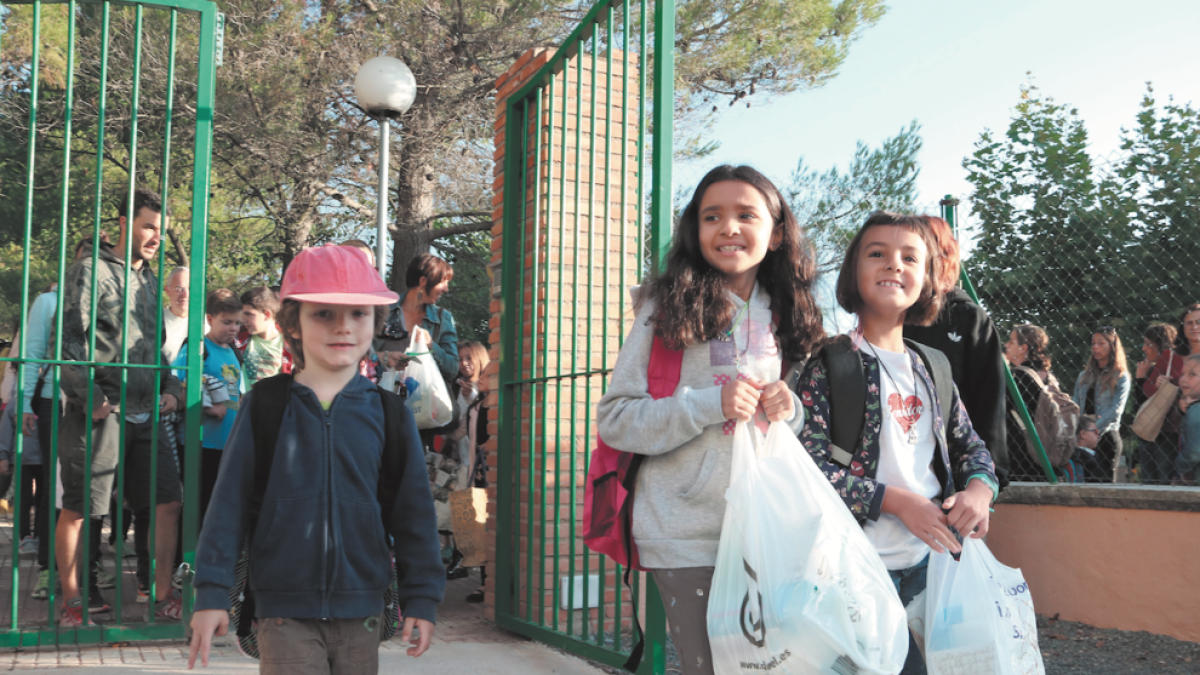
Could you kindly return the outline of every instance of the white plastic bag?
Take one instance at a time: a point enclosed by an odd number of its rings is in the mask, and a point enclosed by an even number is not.
[[[404,380],[407,391],[405,403],[413,414],[418,429],[434,429],[442,427],[450,423],[453,409],[449,391],[423,336],[413,339],[408,355],[412,357],[404,371]]]
[[[984,542],[968,537],[964,542],[960,561],[955,562],[950,554],[931,553],[928,571],[925,657],[929,675],[1044,675],[1045,669],[1039,648],[1035,613],[1029,589],[1020,571],[1003,565],[997,561]]]
[[[899,673],[903,665],[908,645],[906,614],[886,569],[848,509],[785,423],[771,423],[765,441],[757,429],[740,422],[735,431],[732,473],[721,539],[708,608],[708,628],[716,675],[767,671],[777,674],[879,675]],[[761,449],[756,456],[753,446],[756,439]]]

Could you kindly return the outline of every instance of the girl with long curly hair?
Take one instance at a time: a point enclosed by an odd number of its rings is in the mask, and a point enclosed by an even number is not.
[[[748,166],[719,166],[705,175],[681,216],[663,273],[650,280],[635,299],[636,319],[617,359],[608,391],[598,404],[599,435],[612,448],[644,455],[633,492],[633,536],[642,565],[652,571],[663,596],[672,632],[686,675],[713,673],[706,621],[706,608],[720,539],[730,474],[735,424],[757,418],[785,422],[798,431],[803,420],[798,400],[780,376],[784,363],[801,363],[824,339],[820,313],[813,296],[816,268],[813,252],[780,191],[763,175]],[[663,349],[683,351],[678,385],[672,396],[655,400],[649,393],[648,367],[652,353]]]

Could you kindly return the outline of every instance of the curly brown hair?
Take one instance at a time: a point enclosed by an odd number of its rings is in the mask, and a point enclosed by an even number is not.
[[[1050,371],[1052,360],[1048,350],[1049,342],[1048,335],[1044,329],[1038,326],[1027,324],[1015,326],[1013,331],[1016,335],[1019,344],[1028,347],[1026,361],[1037,371]]]
[[[304,369],[305,363],[302,342],[302,334],[300,320],[300,312],[303,302],[292,299],[284,299],[276,319],[277,324],[292,355],[293,373],[297,373]],[[374,328],[372,334],[377,334],[380,328],[386,321],[389,309],[389,305],[374,305]]]
[[[1173,325],[1161,323],[1150,326],[1143,334],[1144,339],[1151,343],[1161,352],[1165,352],[1171,349],[1174,345],[1178,335],[1178,331]]]
[[[770,180],[752,167],[723,165],[711,170],[703,177],[679,219],[663,271],[647,282],[647,291],[640,296],[639,302],[652,298],[658,310],[654,318],[655,332],[673,349],[714,339],[730,326],[736,307],[729,297],[727,277],[704,258],[699,235],[701,202],[708,188],[718,182],[737,181],[751,185],[762,194],[774,221],[773,239],[778,236],[779,246],[768,252],[756,271],[756,281],[770,293],[772,311],[777,317],[776,336],[785,359],[799,363],[822,345],[825,337],[820,311],[813,295],[817,272],[813,250],[783,196]]]

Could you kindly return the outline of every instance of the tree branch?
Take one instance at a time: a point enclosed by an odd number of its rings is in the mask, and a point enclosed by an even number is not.
[[[417,223],[416,229],[421,229],[426,227],[431,223],[437,220],[447,218],[487,217],[492,214],[487,211],[477,211],[468,211],[446,212],[433,215]]]
[[[366,217],[373,218],[377,215],[375,211],[367,207],[351,197],[340,191],[322,182],[314,182],[314,187],[321,192],[338,201],[345,206]]]
[[[474,221],[476,222],[467,223],[460,225],[430,230],[428,235],[429,241],[435,241],[442,238],[482,231],[489,229],[494,223],[491,221]]]
[[[190,257],[177,232],[176,228],[172,227],[167,227],[167,234],[175,249],[171,256],[175,261],[177,266],[188,266]]]

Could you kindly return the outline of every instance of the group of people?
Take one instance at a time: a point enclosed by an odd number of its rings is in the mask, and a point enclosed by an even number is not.
[[[992,504],[1008,481],[1032,476],[1027,450],[1011,440],[1001,353],[1021,372],[1050,375],[1045,332],[1018,325],[1005,346],[987,313],[957,288],[959,253],[949,226],[941,218],[878,212],[868,218],[849,245],[836,282],[837,302],[858,319],[848,336],[827,337],[813,292],[818,275],[812,248],[779,190],[754,168],[721,166],[706,174],[683,211],[662,272],[646,282],[635,299],[636,317],[598,408],[598,433],[610,447],[645,456],[633,486],[633,542],[663,595],[672,637],[687,675],[713,672],[705,617],[730,478],[732,438],[738,422],[787,423],[860,523],[906,604],[923,591],[930,552],[961,551],[961,538],[986,536]],[[427,651],[446,579],[458,574],[442,501],[448,492],[486,481],[486,348],[458,341],[452,315],[436,305],[454,275],[447,262],[421,255],[407,268],[403,297],[388,289],[361,243],[305,249],[287,267],[281,287],[209,293],[203,356],[202,531],[197,549],[191,662],[207,660],[213,636],[227,631],[238,559],[245,546],[262,673],[375,672],[385,592],[392,583],[412,657]],[[126,471],[125,496],[137,527],[152,504],[157,508],[155,612],[178,618],[179,592],[171,584],[180,496],[177,432],[170,423],[190,371],[178,321],[187,315],[185,272],[173,271],[166,283],[170,306],[161,311],[150,265],[160,241],[162,208],[153,194],[138,190],[117,246],[85,251],[64,279],[63,358],[93,364],[63,366],[60,432],[63,495],[55,551],[64,574],[60,626],[83,622],[76,572],[84,510],[95,519],[109,512],[115,471]],[[1155,465],[1157,480],[1195,478],[1190,439],[1200,438],[1200,413],[1184,405],[1200,394],[1200,304],[1184,314],[1184,342],[1176,346],[1173,327],[1150,327],[1137,377],[1143,396],[1170,380],[1183,391],[1173,426],[1165,425],[1160,445],[1177,451],[1173,466]],[[1116,332],[1104,327],[1093,333],[1092,358],[1074,387],[1082,413],[1077,445],[1095,454],[1097,471],[1111,471],[1121,444],[1113,430],[1132,384]],[[392,389],[375,384],[416,357],[412,345],[423,344],[456,401],[454,420],[444,429],[419,429]],[[655,355],[664,349],[680,352],[679,382],[672,396],[656,399],[648,392]],[[857,436],[845,443],[847,415],[834,407],[847,381],[838,362],[863,383],[861,419],[849,419]],[[33,420],[44,427],[60,398],[30,363]],[[115,367],[127,355],[129,364],[161,364],[160,343],[175,370]],[[920,650],[911,645],[903,673],[925,672]],[[150,495],[149,456],[158,452],[156,494]],[[124,466],[118,466],[117,438],[125,424]],[[167,419],[152,449],[152,424]],[[91,466],[84,468],[87,433],[91,433]],[[129,297],[129,325],[116,319]]]
[[[635,297],[636,315],[598,409],[600,438],[611,448],[644,456],[632,484],[632,538],[640,564],[651,570],[664,600],[670,632],[686,675],[713,673],[706,617],[730,479],[733,436],[737,423],[777,421],[789,426],[864,529],[906,606],[924,590],[930,552],[961,551],[961,537],[983,537],[988,533],[991,505],[1011,480],[1044,480],[1026,441],[1025,426],[1015,426],[1006,385],[1004,358],[1010,362],[1031,413],[1042,389],[1024,379],[1050,380],[1045,332],[1033,326],[1016,326],[1005,345],[989,314],[958,287],[960,252],[950,227],[941,217],[872,213],[849,244],[836,281],[837,303],[858,320],[849,335],[826,336],[813,294],[817,276],[813,254],[784,197],[768,179],[750,167],[721,166],[706,174],[681,214],[663,272],[648,281]],[[1112,328],[1098,328],[1093,335],[1092,357],[1073,390],[1081,413],[1065,461],[1085,464],[1091,476],[1112,478],[1121,442],[1115,431],[1131,385],[1119,339]],[[1170,451],[1171,465],[1159,464],[1155,481],[1193,480],[1200,437],[1200,406],[1187,407],[1200,393],[1200,355],[1180,358],[1194,347],[1176,343],[1172,326],[1156,326],[1147,331],[1146,363],[1138,367],[1138,385],[1145,397],[1169,379],[1182,390],[1173,425],[1164,424],[1160,445]],[[678,386],[670,397],[653,398],[649,384],[663,349],[682,351]],[[903,674],[925,673],[921,650],[911,643]],[[1182,323],[1200,341],[1200,305],[1189,307]],[[859,381],[864,390],[848,396]]]
[[[1136,482],[1147,485],[1193,485],[1200,465],[1200,408],[1191,405],[1200,399],[1200,303],[1185,307],[1179,320],[1182,331],[1168,323],[1154,323],[1143,332],[1142,358],[1130,373],[1123,343],[1113,326],[1098,327],[1090,336],[1090,358],[1076,378],[1071,398],[1080,411],[1075,454],[1065,459],[1060,475],[1074,482],[1118,482],[1123,469],[1136,471]],[[1013,328],[1003,349],[1025,408],[1035,410],[1045,384],[1059,385],[1051,370],[1051,348],[1047,332],[1039,326],[1019,325]],[[1124,448],[1122,421],[1131,392],[1137,411],[1166,384],[1178,388],[1156,437],[1136,439],[1137,451],[1121,461]],[[1045,480],[1044,470],[1026,442],[1025,428],[1010,398],[1008,408],[1008,433],[1012,480]]]
[[[257,536],[250,541],[259,616],[317,620],[350,612],[359,618],[380,611],[393,562],[372,552],[395,549],[398,593],[409,634],[416,625],[421,637],[414,656],[426,650],[445,579],[466,576],[456,557],[448,518],[434,507],[426,455],[444,456],[459,468],[452,490],[487,484],[486,348],[475,342],[459,343],[452,315],[435,304],[448,289],[453,273],[446,261],[426,253],[409,264],[403,297],[388,290],[374,267],[370,249],[360,241],[306,250],[289,267],[281,287],[254,287],[239,295],[227,289],[210,290],[205,300],[200,369],[188,363],[189,270],[180,266],[166,274],[163,304],[153,266],[160,242],[164,210],[158,196],[140,188],[118,212],[119,238],[115,246],[82,241],[63,281],[61,358],[89,364],[60,366],[57,387],[54,369],[36,362],[54,358],[57,288],[36,297],[25,325],[24,384],[23,419],[15,419],[16,404],[6,404],[7,425],[0,425],[0,474],[6,473],[15,434],[24,434],[23,475],[34,524],[23,523],[22,534],[37,549],[40,574],[32,596],[49,597],[48,559],[55,554],[60,583],[55,610],[60,627],[80,626],[112,610],[102,591],[116,585],[101,556],[102,520],[124,508],[134,527],[139,602],[148,602],[158,621],[182,618],[179,532],[184,462],[183,394],[190,373],[201,372],[202,426],[199,471],[202,534],[196,571],[197,610],[227,610],[235,560],[246,530],[255,455],[255,385],[283,374],[293,390],[277,444],[280,460],[261,504]],[[365,395],[388,369],[403,371],[418,339],[425,345],[456,401],[456,419],[444,429],[415,430],[410,413],[404,424],[404,478],[390,520],[387,507],[361,508],[380,483],[384,426],[379,403]],[[57,501],[47,490],[52,425],[57,415],[60,475]],[[288,662],[292,650],[262,635],[264,672],[273,659]],[[81,533],[85,512],[89,517],[88,575],[82,573]],[[155,551],[148,551],[150,508],[155,508]],[[46,532],[51,505],[58,509],[56,532]],[[296,498],[307,490],[322,495],[315,501]],[[124,473],[122,492],[114,492],[116,473]],[[482,602],[482,587],[467,599]],[[89,583],[85,609],[80,586]],[[296,566],[302,558],[316,567]]]

